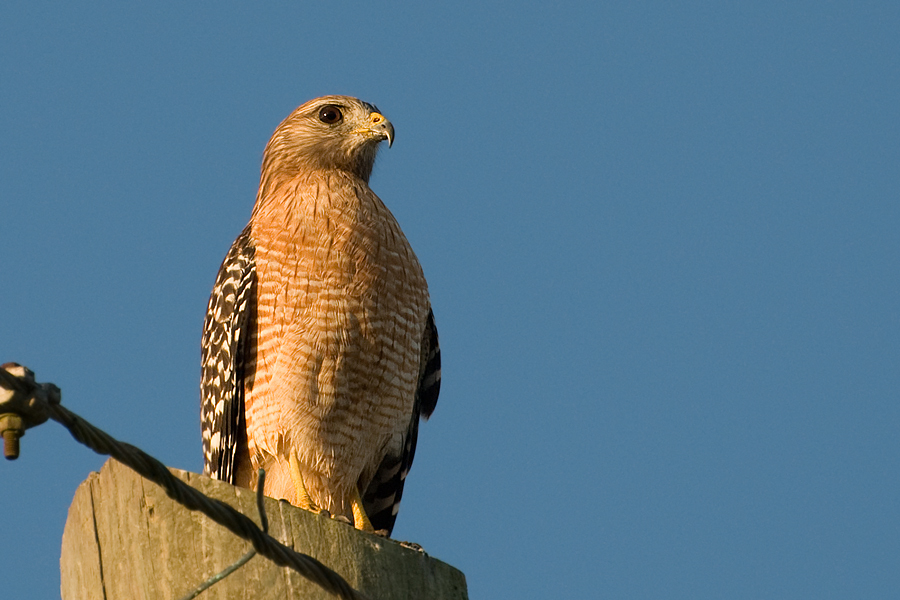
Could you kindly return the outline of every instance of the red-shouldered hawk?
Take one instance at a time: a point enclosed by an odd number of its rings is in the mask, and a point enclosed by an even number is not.
[[[394,127],[373,105],[345,96],[328,96],[302,104],[279,125],[265,149],[258,194],[249,224],[235,241],[221,266],[210,298],[202,340],[201,415],[205,469],[210,476],[255,489],[258,467],[266,468],[265,494],[312,510],[321,509],[351,518],[358,529],[393,530],[405,479],[414,457],[420,416],[428,419],[436,405],[440,383],[440,351],[426,283],[420,264],[391,212],[367,185],[380,141],[393,142]]]

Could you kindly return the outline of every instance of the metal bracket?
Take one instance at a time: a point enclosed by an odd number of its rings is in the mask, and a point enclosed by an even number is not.
[[[11,461],[19,457],[19,440],[25,433],[26,429],[42,424],[48,419],[47,408],[49,404],[59,404],[61,397],[60,389],[52,383],[37,384],[35,380],[34,373],[29,369],[16,363],[6,363],[0,367],[0,433],[4,441],[4,456]]]

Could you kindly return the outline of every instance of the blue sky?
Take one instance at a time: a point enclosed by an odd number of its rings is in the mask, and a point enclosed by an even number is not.
[[[426,270],[441,339],[445,379],[435,415],[424,427],[394,535],[465,571],[473,598],[888,598],[900,588],[900,402],[900,5],[894,2],[800,2],[414,3],[381,7],[348,3],[158,3],[140,8],[111,2],[51,3],[8,1],[0,19],[0,315],[0,361],[19,361],[62,388],[64,404],[106,430],[180,469],[201,470],[198,415],[199,339],[206,302],[220,261],[251,213],[263,147],[274,128],[297,104],[326,93],[352,94],[377,105],[396,125],[396,143],[380,154],[371,185],[396,214]],[[58,594],[58,555],[66,512],[78,483],[104,462],[52,423],[27,432],[20,460],[0,465],[0,568],[9,598],[50,598]]]

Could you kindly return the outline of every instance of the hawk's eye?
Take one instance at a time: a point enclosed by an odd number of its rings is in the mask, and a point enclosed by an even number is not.
[[[328,124],[334,124],[342,120],[343,116],[339,107],[332,105],[326,105],[320,109],[318,115],[321,122]]]

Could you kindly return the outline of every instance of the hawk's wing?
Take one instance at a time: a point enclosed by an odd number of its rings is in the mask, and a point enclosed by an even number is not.
[[[204,458],[204,472],[214,478],[234,483],[236,451],[241,436],[245,435],[244,410],[244,380],[250,317],[250,307],[256,280],[254,253],[249,224],[235,241],[220,268],[210,298],[202,336],[201,353],[201,421]]]
[[[394,525],[398,512],[404,484],[414,458],[420,417],[427,419],[435,409],[440,389],[441,371],[440,351],[437,331],[434,321],[433,312],[429,311],[423,338],[418,385],[416,392],[412,416],[399,454],[390,454],[386,455],[363,496],[363,504],[375,530],[385,529],[390,533]]]

